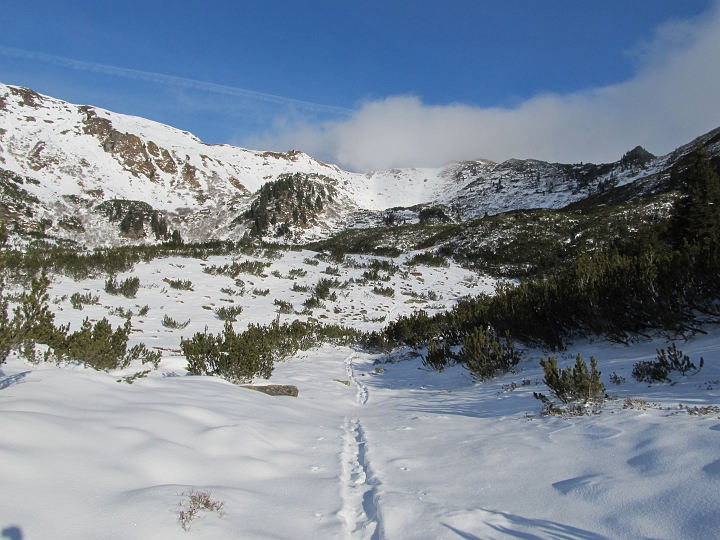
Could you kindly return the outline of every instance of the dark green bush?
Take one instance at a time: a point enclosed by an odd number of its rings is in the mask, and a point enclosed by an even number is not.
[[[704,359],[700,357],[699,367],[695,366],[687,355],[683,355],[682,351],[677,349],[674,342],[671,347],[667,349],[656,349],[657,357],[655,361],[642,361],[637,363],[633,366],[632,375],[638,382],[644,382],[649,383],[670,381],[669,374],[674,371],[679,372],[683,377],[688,373],[693,375],[698,373],[704,365]]]
[[[222,306],[214,310],[215,314],[220,320],[232,322],[236,321],[237,316],[242,312],[243,308],[240,306]]]
[[[162,321],[161,320],[162,325],[168,328],[173,329],[184,329],[190,324],[191,320],[189,318],[186,322],[181,323],[177,321],[165,314]]]
[[[143,364],[152,363],[156,368],[162,354],[158,351],[149,351],[143,343],[132,347],[128,352],[127,343],[132,325],[128,319],[122,327],[117,327],[114,332],[108,321],[104,318],[93,325],[87,318],[83,322],[80,330],[61,338],[56,337],[50,344],[56,357],[65,360],[80,360],[88,367],[98,370],[106,371],[126,368],[132,361],[141,360]]]
[[[445,257],[436,255],[431,252],[423,252],[415,255],[406,262],[407,265],[420,265],[434,267],[449,267],[449,260]]]
[[[138,277],[132,277],[128,278],[118,283],[115,277],[111,277],[106,280],[104,289],[108,294],[115,295],[121,295],[130,298],[134,298],[139,290],[140,282]]]
[[[167,283],[172,289],[193,291],[193,283],[189,280],[174,279],[164,278],[163,281]]]
[[[225,275],[232,278],[236,278],[240,273],[244,273],[263,277],[265,268],[270,266],[273,263],[266,262],[246,260],[241,262],[236,261],[229,265],[218,266],[214,265],[203,268],[203,272],[213,275]]]
[[[314,296],[320,300],[324,300],[330,297],[332,288],[338,288],[341,286],[340,282],[336,279],[320,278],[314,289]]]
[[[52,344],[64,336],[63,326],[59,331],[54,325],[54,314],[50,311],[48,303],[49,297],[47,289],[50,282],[45,274],[32,278],[30,290],[23,291],[18,300],[18,306],[13,310],[12,319],[9,313],[9,303],[4,291],[4,281],[0,275],[0,365],[5,362],[10,351],[28,343]]]
[[[460,354],[460,358],[472,374],[481,381],[510,372],[520,362],[520,356],[514,346],[509,334],[505,334],[504,343],[500,340],[495,330],[491,327],[483,328],[478,326],[464,337]]]
[[[276,320],[272,325],[264,326],[250,324],[246,332],[236,333],[230,323],[226,323],[222,334],[214,335],[207,332],[197,333],[189,339],[181,339],[181,348],[188,362],[188,370],[197,375],[217,375],[234,382],[247,382],[256,377],[270,378],[275,363],[295,354],[299,350],[307,350],[327,342],[348,345],[357,340],[358,332],[338,326],[328,326],[296,320],[282,325]]]
[[[425,359],[423,360],[423,364],[432,369],[437,371],[441,371],[447,366],[456,363],[458,359],[457,355],[453,353],[449,343],[440,339],[432,339],[428,341],[427,348],[427,353]]]
[[[545,375],[543,381],[548,387],[552,395],[565,405],[574,402],[600,402],[604,396],[605,388],[600,379],[601,373],[597,371],[597,361],[593,355],[590,359],[591,366],[589,371],[587,364],[578,353],[574,367],[567,366],[564,370],[559,370],[556,356],[551,356],[546,360],[542,358],[540,362],[544,370]],[[543,394],[535,394],[540,399],[545,400]]]
[[[82,310],[85,305],[95,305],[99,304],[99,296],[94,296],[90,293],[83,294],[75,292],[70,296],[70,300],[73,308],[75,309]]]
[[[289,302],[278,299],[274,299],[274,305],[278,307],[278,312],[282,314],[293,314],[294,310],[293,305]]]
[[[310,310],[312,309],[325,308],[325,304],[316,296],[312,296],[304,301],[303,304],[306,309]]]
[[[378,295],[383,296],[390,297],[394,297],[395,293],[394,288],[389,286],[387,287],[376,286],[374,287],[373,288],[373,292]]]

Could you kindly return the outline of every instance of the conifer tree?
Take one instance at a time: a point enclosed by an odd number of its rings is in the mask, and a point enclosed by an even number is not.
[[[701,246],[716,243],[720,235],[720,180],[710,161],[710,156],[701,143],[697,142],[696,146],[691,155],[691,163],[686,173],[686,179],[681,190],[682,196],[678,199],[673,207],[670,226],[670,233],[673,246],[677,249],[682,248],[686,243],[692,246]]]

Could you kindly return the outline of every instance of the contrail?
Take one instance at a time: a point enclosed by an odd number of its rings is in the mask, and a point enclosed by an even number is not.
[[[286,106],[290,106],[311,112],[332,114],[346,116],[353,114],[355,110],[339,107],[319,104],[238,88],[179,77],[89,62],[41,53],[33,52],[15,48],[0,46],[0,55],[5,56],[40,61],[67,68],[108,74],[116,76],[187,88],[197,89],[244,98],[268,102]]]

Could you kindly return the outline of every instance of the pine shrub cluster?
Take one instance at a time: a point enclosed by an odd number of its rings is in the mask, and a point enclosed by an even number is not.
[[[222,306],[215,309],[214,312],[218,319],[223,321],[234,322],[236,321],[238,315],[242,312],[243,308],[240,306]]]
[[[515,348],[509,333],[507,331],[503,343],[492,327],[483,328],[477,327],[467,334],[463,340],[460,352],[460,357],[468,369],[477,379],[482,380],[490,379],[510,372],[520,361],[520,354]]]
[[[135,298],[136,295],[139,289],[140,283],[139,278],[133,277],[128,278],[120,282],[113,276],[106,280],[104,289],[106,293],[113,295],[121,295],[127,298]]]
[[[73,308],[75,309],[82,310],[85,305],[95,305],[99,304],[99,297],[90,293],[81,294],[76,292],[70,296],[70,300]]]
[[[685,187],[667,222],[660,222],[652,234],[619,242],[609,250],[592,255],[586,254],[544,277],[527,280],[517,285],[501,284],[493,296],[483,295],[459,302],[452,310],[431,317],[422,312],[399,318],[384,330],[390,340],[412,346],[441,337],[451,346],[460,345],[464,337],[476,328],[491,326],[502,333],[508,332],[517,340],[554,349],[563,347],[570,339],[582,336],[598,335],[624,343],[633,336],[651,331],[661,331],[676,335],[693,332],[697,325],[719,320],[720,314],[720,224],[720,201],[720,183],[704,149],[698,146],[693,153],[692,161],[685,175]]]
[[[265,268],[269,267],[273,263],[258,261],[247,260],[240,262],[235,261],[231,264],[226,264],[221,266],[211,265],[213,266],[203,268],[203,272],[212,275],[225,275],[234,279],[241,273],[251,274],[260,277],[264,275]]]
[[[193,291],[193,285],[190,280],[172,279],[168,278],[164,278],[163,281],[167,283],[172,289],[181,290]]]
[[[277,180],[268,182],[261,187],[258,197],[253,201],[249,210],[245,213],[244,217],[251,220],[250,236],[264,236],[271,227],[276,228],[276,236],[289,233],[291,225],[301,224],[306,225],[312,221],[317,214],[323,211],[326,204],[333,201],[337,191],[330,186],[321,183],[316,180],[320,177],[300,173],[280,175]]]
[[[8,312],[8,302],[4,292],[4,284],[0,280],[0,364],[4,363],[12,349],[22,351],[29,360],[36,361],[35,344],[47,345],[49,349],[44,359],[60,361],[82,361],[86,366],[101,370],[123,369],[136,360],[157,365],[160,359],[160,352],[150,352],[144,344],[136,345],[128,350],[127,343],[132,325],[128,319],[123,326],[113,329],[105,317],[93,325],[87,318],[83,321],[80,330],[70,333],[70,325],[56,327],[54,323],[54,314],[50,311],[48,303],[49,297],[47,291],[49,280],[44,274],[32,280],[30,290],[22,293],[11,318]]]
[[[327,342],[347,345],[353,343],[359,335],[357,331],[334,325],[325,325],[297,320],[281,324],[277,320],[267,326],[250,324],[245,332],[235,333],[231,323],[226,322],[223,332],[216,335],[207,332],[207,327],[203,333],[197,333],[189,339],[181,339],[181,348],[188,362],[188,370],[197,375],[217,375],[234,382],[247,382],[256,377],[269,378],[272,373],[275,362],[281,361],[293,355],[300,350],[307,350]]]

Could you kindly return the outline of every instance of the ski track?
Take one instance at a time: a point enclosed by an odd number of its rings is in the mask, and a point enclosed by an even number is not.
[[[343,440],[341,490],[343,505],[340,515],[345,520],[345,538],[349,540],[383,540],[381,516],[377,502],[380,483],[373,473],[368,456],[368,440],[360,419],[347,415],[343,427]],[[359,408],[367,403],[369,396],[367,387],[358,381],[354,374],[353,361],[357,356],[353,353],[345,359],[348,378],[357,388],[355,407]]]

